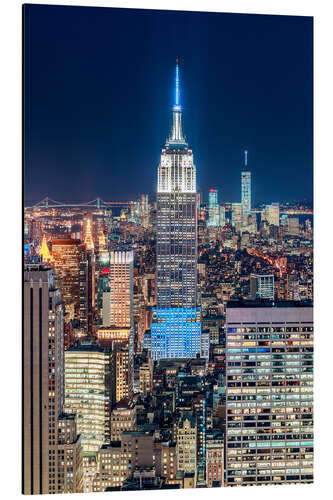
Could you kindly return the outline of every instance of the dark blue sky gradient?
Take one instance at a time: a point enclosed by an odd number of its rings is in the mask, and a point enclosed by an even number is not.
[[[58,201],[89,201],[99,196],[106,201],[136,199],[139,194],[146,193],[155,196],[159,155],[170,129],[173,94],[174,63],[177,56],[180,60],[184,131],[193,150],[198,172],[198,185],[206,200],[208,188],[219,188],[221,201],[238,201],[240,197],[240,173],[243,163],[243,149],[249,149],[248,164],[252,172],[254,203],[269,201],[313,200],[313,23],[311,17],[274,16],[157,11],[126,9],[26,5],[25,10],[25,172],[26,203],[36,203],[46,195]]]

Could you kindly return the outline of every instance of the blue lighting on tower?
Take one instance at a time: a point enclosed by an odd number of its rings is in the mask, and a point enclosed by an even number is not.
[[[181,109],[180,100],[180,91],[179,74],[179,70],[178,59],[176,59],[176,63],[175,84],[175,101],[174,108],[175,110],[179,110]]]
[[[201,351],[201,322],[199,320],[201,308],[153,308],[153,312],[155,319],[151,326],[151,350],[153,359],[168,358],[181,358],[190,357],[195,358]]]

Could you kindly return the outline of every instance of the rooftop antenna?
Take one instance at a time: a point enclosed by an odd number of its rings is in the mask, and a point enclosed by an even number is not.
[[[245,167],[247,167],[247,160],[248,150],[245,150],[244,153],[245,158],[244,159],[245,163]]]

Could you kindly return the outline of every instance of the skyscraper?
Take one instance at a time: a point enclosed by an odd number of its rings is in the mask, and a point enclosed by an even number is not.
[[[175,81],[175,100],[173,108],[173,123],[171,133],[162,152],[158,172],[157,213],[156,288],[156,306],[153,312],[153,321],[151,331],[151,351],[153,359],[185,357],[195,357],[201,350],[201,329],[200,310],[197,306],[197,211],[196,168],[193,162],[193,151],[189,149],[182,130],[182,109],[180,99],[179,68],[177,59]]]
[[[52,265],[55,272],[55,277],[60,289],[62,297],[62,301],[65,307],[66,311],[70,312],[71,316],[79,317],[79,246],[81,242],[79,240],[67,239],[56,239],[52,241],[52,257],[53,261]]]
[[[149,212],[148,195],[146,195],[142,194],[140,198],[140,207],[141,225],[146,228],[147,228],[149,224]]]
[[[87,341],[83,341],[80,345],[71,347],[65,351],[65,392],[64,407],[66,410],[76,414],[78,419],[78,430],[82,436],[83,455],[88,455],[96,453],[102,445],[110,440],[110,418],[111,396],[111,354],[110,350],[102,348]]]
[[[266,205],[265,212],[265,216],[264,214],[265,219],[268,223],[272,225],[279,226],[280,222],[280,216],[279,203],[273,203],[270,205]]]
[[[108,325],[104,326],[111,326],[132,328],[133,318],[133,261],[134,263],[133,251],[111,251],[110,256],[110,273],[109,277],[110,287],[110,315]]]
[[[117,402],[124,398],[133,398],[133,274],[134,256],[132,251],[119,250],[110,252],[110,262],[109,285],[110,291],[103,294],[103,326],[108,328],[99,329],[97,334],[100,344],[109,345],[112,351],[113,402]]]
[[[237,233],[241,229],[243,217],[243,207],[241,203],[232,203],[232,224],[235,228]]]
[[[223,206],[219,206],[219,225],[222,229],[225,225],[226,220],[225,213],[225,207]]]
[[[79,288],[80,310],[80,325],[88,336],[92,336],[92,330],[94,317],[95,301],[95,258],[94,251],[87,248],[85,243],[79,246]]]
[[[63,314],[59,290],[55,286],[52,270],[41,265],[29,265],[25,267],[24,280],[24,322],[23,353],[24,357],[23,380],[23,494],[32,494],[72,492],[82,492],[82,458],[81,441],[76,432],[76,423],[74,415],[62,415],[64,391],[63,340]],[[71,476],[62,474],[61,467],[70,455],[72,463]],[[61,433],[65,426],[66,436]]]
[[[310,304],[298,302],[273,302],[264,304],[260,301],[236,302],[228,303],[226,314],[226,461],[227,469],[226,473],[227,485],[240,485],[304,483],[313,482],[313,308]]]
[[[246,149],[244,152],[245,158],[244,167],[241,173],[241,201],[243,213],[244,217],[248,216],[251,210],[251,173],[247,167],[247,156],[248,152]]]
[[[210,227],[218,227],[219,225],[219,215],[218,194],[218,190],[216,189],[210,189],[208,195],[208,219],[207,226]]]
[[[288,235],[300,236],[299,235],[299,219],[296,215],[296,217],[289,217],[288,220],[288,224],[287,229]]]

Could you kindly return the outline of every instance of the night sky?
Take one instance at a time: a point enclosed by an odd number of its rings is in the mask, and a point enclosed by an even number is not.
[[[200,13],[85,7],[68,7],[25,5],[25,187],[27,204],[38,202],[47,195],[57,201],[90,201],[98,196],[107,201],[136,199],[143,192],[155,197],[159,157],[171,127],[175,58],[179,57],[183,112],[183,129],[193,152],[198,174],[198,187],[206,201],[208,188],[219,188],[219,201],[240,201],[240,174],[243,163],[243,150],[248,149],[248,165],[252,173],[253,202],[276,201],[313,200],[313,23],[310,17]]]

